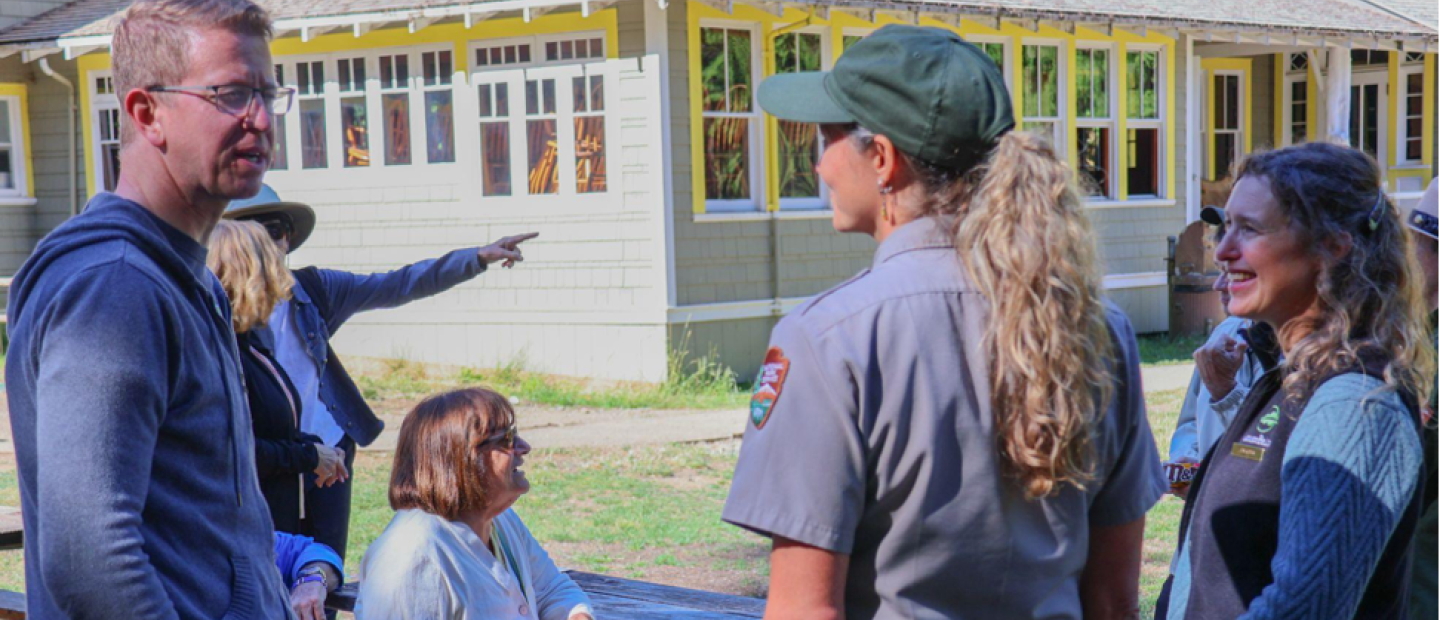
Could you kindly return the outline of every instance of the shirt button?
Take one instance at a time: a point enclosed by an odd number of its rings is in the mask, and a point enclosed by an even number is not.
[[[528,616],[528,606],[523,603],[519,605],[518,611],[521,616]]]

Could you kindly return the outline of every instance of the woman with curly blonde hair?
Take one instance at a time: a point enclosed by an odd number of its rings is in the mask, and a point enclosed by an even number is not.
[[[207,264],[220,281],[231,303],[232,320],[240,353],[255,436],[256,464],[262,489],[277,531],[308,535],[304,511],[305,474],[313,473],[319,486],[336,483],[348,477],[343,454],[313,436],[300,433],[301,402],[292,383],[273,356],[271,349],[259,333],[276,304],[289,297],[293,279],[279,250],[261,224],[241,221],[220,221],[211,235]]]
[[[1167,488],[1143,408],[1134,333],[1124,315],[1102,299],[1099,260],[1072,172],[1041,139],[1016,130],[1002,75],[985,53],[946,30],[890,25],[852,46],[829,73],[772,76],[759,89],[759,105],[781,120],[820,124],[826,147],[816,171],[828,188],[836,231],[865,233],[880,242],[871,268],[789,312],[776,326],[752,396],[750,417],[723,519],[773,538],[767,617],[930,618],[1105,618],[1136,611],[1144,515]]]
[[[1238,166],[1237,182],[1226,209],[1227,231],[1215,253],[1231,275],[1229,312],[1276,328],[1283,361],[1261,377],[1197,474],[1183,518],[1175,575],[1157,607],[1169,619],[1245,618],[1399,618],[1405,611],[1410,555],[1423,492],[1419,408],[1432,388],[1434,359],[1424,323],[1423,279],[1398,213],[1384,193],[1378,165],[1359,150],[1317,142],[1251,156]]]

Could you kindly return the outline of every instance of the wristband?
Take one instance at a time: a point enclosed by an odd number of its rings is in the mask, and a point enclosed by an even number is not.
[[[294,584],[296,588],[305,583],[317,582],[321,583],[322,587],[328,591],[328,582],[324,574],[323,570],[309,570],[302,573],[296,580]]]

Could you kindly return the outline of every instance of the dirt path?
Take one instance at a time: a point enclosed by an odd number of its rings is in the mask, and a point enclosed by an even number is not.
[[[713,410],[680,409],[664,410],[637,410],[565,408],[520,403],[516,408],[520,428],[529,442],[538,447],[561,448],[720,441],[738,437],[743,433],[747,411],[743,409]],[[386,423],[386,431],[366,451],[392,451],[404,414],[418,402],[419,398],[381,398],[371,404]],[[1188,385],[1194,365],[1174,365],[1144,368],[1141,373],[1146,392],[1182,389]],[[0,397],[0,453],[13,453],[6,400]]]

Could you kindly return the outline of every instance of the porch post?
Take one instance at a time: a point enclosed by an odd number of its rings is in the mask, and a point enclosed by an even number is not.
[[[1349,128],[1351,105],[1351,65],[1350,50],[1338,47],[1329,47],[1327,57],[1325,88],[1327,121],[1327,140],[1333,143],[1346,146],[1350,144]]]

